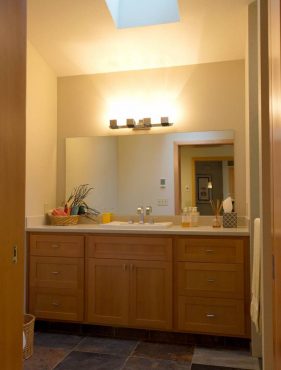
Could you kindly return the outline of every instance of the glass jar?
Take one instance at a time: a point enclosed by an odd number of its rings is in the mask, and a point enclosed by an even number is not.
[[[184,227],[189,227],[190,225],[190,213],[189,213],[187,208],[185,207],[183,210],[183,211],[181,219],[181,226]]]

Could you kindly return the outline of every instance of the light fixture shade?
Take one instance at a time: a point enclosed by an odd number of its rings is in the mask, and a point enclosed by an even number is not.
[[[143,121],[144,126],[149,127],[151,127],[151,118],[144,118]]]
[[[126,122],[127,127],[131,128],[135,127],[136,123],[134,119],[127,119]]]
[[[164,126],[169,126],[169,118],[167,117],[161,117],[161,125]]]
[[[210,180],[208,183],[208,187],[207,185],[208,189],[212,189],[213,187],[212,183]]]
[[[110,120],[110,128],[113,129],[117,129],[118,128],[117,121],[118,120]]]

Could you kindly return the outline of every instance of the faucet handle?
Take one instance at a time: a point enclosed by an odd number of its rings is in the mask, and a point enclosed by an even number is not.
[[[137,209],[137,214],[143,214],[144,212],[143,206],[139,206]]]
[[[146,215],[150,215],[152,212],[152,207],[151,206],[147,206],[146,209]]]

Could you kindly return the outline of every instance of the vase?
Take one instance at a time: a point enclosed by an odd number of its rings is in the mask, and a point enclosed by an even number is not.
[[[213,218],[213,222],[212,227],[215,228],[220,228],[221,226],[221,222],[219,216],[219,214],[216,214],[214,220]]]
[[[75,207],[71,207],[71,211],[70,214],[73,215],[77,215],[79,210],[79,206],[73,206]]]

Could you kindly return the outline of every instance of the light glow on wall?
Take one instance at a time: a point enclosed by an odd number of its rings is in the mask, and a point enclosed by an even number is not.
[[[179,116],[179,109],[177,105],[175,100],[168,97],[164,95],[148,99],[144,97],[143,98],[128,96],[116,97],[112,97],[108,100],[107,109],[107,116],[105,124],[108,125],[109,119],[117,119],[118,124],[125,124],[127,118],[133,118],[137,121],[146,117],[150,117],[152,123],[160,123],[160,117],[169,117],[170,122],[174,123],[178,120]]]

